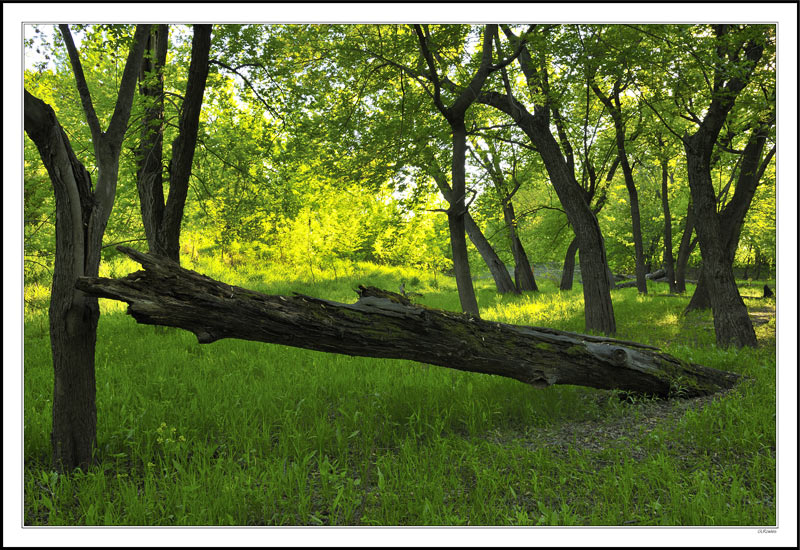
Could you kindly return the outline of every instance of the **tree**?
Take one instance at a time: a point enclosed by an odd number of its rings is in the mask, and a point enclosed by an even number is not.
[[[521,181],[517,181],[516,170],[517,158],[514,154],[511,177],[514,188],[509,191],[507,182],[502,170],[498,151],[493,143],[488,142],[489,151],[483,150],[476,145],[474,149],[470,148],[473,157],[484,169],[491,180],[500,205],[507,230],[514,261],[514,284],[517,292],[530,291],[539,291],[533,271],[519,236],[517,219],[512,200],[516,192],[520,189]]]
[[[647,294],[647,286],[645,276],[646,272],[643,247],[640,211],[638,193],[633,176],[633,171],[628,159],[628,154],[626,150],[626,141],[633,141],[634,137],[627,137],[621,102],[620,95],[628,86],[628,82],[624,82],[617,78],[612,82],[611,91],[607,94],[593,81],[591,87],[598,98],[602,101],[612,118],[615,129],[617,152],[629,197],[634,243],[637,287],[640,293]]]
[[[137,75],[141,66],[149,25],[137,25],[123,73],[115,107],[106,130],[102,130],[84,75],[80,57],[68,26],[61,24],[60,29],[66,45],[87,123],[91,131],[97,172],[96,186],[93,191],[90,174],[76,156],[52,108],[26,91],[24,103],[24,130],[35,144],[52,182],[56,205],[56,253],[49,313],[54,376],[53,421],[51,438],[53,466],[62,471],[89,467],[96,439],[95,371],[94,356],[99,309],[97,299],[75,289],[77,277],[98,275],[103,234],[114,203],[122,143],[130,115]]]
[[[541,157],[577,239],[583,284],[586,330],[612,334],[617,331],[610,294],[612,282],[605,252],[605,246],[597,219],[586,202],[583,191],[575,178],[574,167],[563,155],[550,127],[551,113],[555,119],[559,118],[550,93],[549,70],[544,54],[539,56],[535,64],[526,43],[513,33],[510,27],[503,25],[503,31],[514,46],[520,49],[518,61],[534,105],[534,113],[530,112],[514,95],[508,77],[504,78],[505,93],[490,91],[482,92],[478,98],[480,102],[493,107],[510,116],[529,138]],[[546,30],[538,36],[536,47],[543,48],[550,39]]]
[[[675,277],[675,269],[673,253],[672,226],[672,218],[669,203],[669,192],[668,181],[671,176],[669,169],[669,159],[662,153],[659,159],[661,170],[661,190],[660,192],[664,217],[664,246],[663,263],[671,294],[677,292],[677,287]],[[658,145],[662,151],[664,147],[664,143],[660,136],[658,136]]]
[[[303,295],[270,296],[221,282],[185,269],[170,260],[118,247],[145,268],[122,279],[83,277],[78,283],[79,288],[93,295],[128,302],[128,311],[139,323],[178,327],[193,332],[201,344],[225,338],[237,338],[357,356],[401,358],[473,372],[506,376],[541,389],[556,384],[570,384],[668,397],[696,397],[732,387],[740,376],[675,359],[652,346],[537,327],[518,326],[480,320],[471,315],[439,310],[411,303],[405,296],[372,287],[359,286],[359,300],[354,304],[345,304]]]
[[[454,268],[462,310],[477,316],[479,312],[470,273],[465,237],[464,217],[467,210],[465,201],[466,195],[465,167],[467,143],[467,132],[465,120],[467,110],[477,98],[488,76],[493,72],[504,67],[512,61],[519,53],[513,54],[508,58],[493,65],[493,52],[492,41],[497,32],[497,25],[488,25],[484,28],[480,64],[466,86],[456,94],[455,99],[447,106],[442,99],[442,80],[437,69],[430,43],[431,36],[427,26],[415,25],[414,29],[419,42],[420,53],[427,67],[427,72],[422,73],[423,77],[431,83],[433,90],[427,90],[434,104],[450,126],[452,134],[452,175],[451,179],[452,191],[448,212]]]
[[[212,25],[195,25],[187,86],[179,117],[178,134],[172,144],[172,154],[168,169],[169,192],[165,202],[163,184],[164,79],[163,72],[167,54],[169,25],[159,25],[150,32],[147,49],[148,54],[142,67],[140,92],[147,102],[137,163],[137,182],[143,222],[150,250],[179,262],[180,254],[180,235],[184,209],[197,139],[199,120],[208,73]]]
[[[775,152],[774,145],[764,157],[763,151],[774,122],[774,112],[768,119],[754,128],[741,155],[739,172],[733,196],[719,214],[720,229],[723,237],[724,249],[728,262],[733,265],[743,225],[757,188]],[[697,286],[685,311],[712,308],[709,282],[704,269],[701,268]]]
[[[735,29],[728,25],[714,25],[714,32],[717,61],[713,67],[712,98],[702,119],[696,117],[697,128],[694,134],[683,137],[689,181],[695,213],[695,225],[703,258],[703,271],[709,286],[717,343],[721,346],[753,346],[757,344],[755,333],[745,305],[738,291],[732,269],[732,259],[726,248],[722,224],[717,212],[717,200],[710,174],[712,156],[716,142],[736,99],[751,78],[756,65],[763,55],[766,37],[759,32],[755,34],[752,29]]]
[[[505,265],[468,211],[464,215],[464,221],[466,233],[486,264],[495,282],[496,289],[500,293],[518,293],[519,289],[512,280]],[[447,176],[433,155],[428,154],[418,157],[427,165],[425,170],[434,180],[443,197],[450,204],[453,199],[453,191],[447,180]]]
[[[677,292],[684,293],[686,290],[686,271],[690,255],[697,245],[697,238],[691,239],[694,232],[694,210],[690,199],[688,205],[684,228],[679,246],[675,267],[675,279]]]

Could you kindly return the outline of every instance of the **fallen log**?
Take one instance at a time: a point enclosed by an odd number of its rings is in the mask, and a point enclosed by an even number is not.
[[[227,338],[251,340],[348,355],[404,359],[461,370],[509,377],[542,389],[555,384],[569,384],[667,397],[696,397],[732,387],[740,377],[736,374],[705,367],[671,357],[650,345],[544,328],[485,321],[467,314],[439,310],[413,303],[402,295],[371,287],[359,286],[357,302],[346,304],[298,294],[291,296],[268,295],[227,284],[183,268],[170,260],[118,246],[119,250],[141,264],[145,268],[119,279],[80,277],[75,286],[90,295],[128,302],[128,311],[139,323],[177,327],[193,332],[201,344]]]

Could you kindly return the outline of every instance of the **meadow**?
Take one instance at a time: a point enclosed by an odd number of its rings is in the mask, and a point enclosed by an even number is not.
[[[716,349],[710,311],[681,315],[691,295],[669,296],[666,284],[649,283],[649,295],[640,296],[634,287],[612,291],[619,338],[657,345],[679,358],[744,375],[746,379],[728,392],[693,400],[620,399],[617,393],[567,385],[539,390],[506,378],[469,373],[405,361],[349,357],[235,339],[200,345],[190,332],[139,325],[124,313],[124,304],[102,300],[96,355],[98,434],[96,464],[85,473],[58,474],[49,469],[52,377],[45,287],[27,286],[24,339],[24,525],[101,525],[192,526],[359,525],[760,526],[776,524],[776,361],[774,300],[760,298],[764,281],[741,281],[741,292],[756,322],[758,349]],[[232,284],[272,294],[302,293],[344,302],[355,302],[358,284],[418,292],[417,301],[441,309],[460,310],[454,280],[442,274],[362,263],[306,274],[278,266],[244,264],[233,267],[202,255],[196,264],[186,257],[183,265]],[[574,331],[583,331],[582,289],[562,293],[554,280],[539,279],[540,293],[498,296],[489,278],[475,282],[483,318]],[[120,258],[103,265],[103,276],[120,276],[136,269],[134,262]]]

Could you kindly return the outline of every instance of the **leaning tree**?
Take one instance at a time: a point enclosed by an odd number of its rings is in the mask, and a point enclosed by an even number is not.
[[[519,50],[517,61],[522,73],[519,78],[525,83],[533,112],[518,98],[519,94],[511,83],[517,81],[517,75],[510,75],[503,70],[503,91],[481,91],[477,101],[490,106],[508,115],[526,135],[541,157],[553,186],[575,234],[578,248],[583,284],[586,330],[612,334],[617,331],[610,291],[612,284],[602,233],[597,219],[586,200],[585,192],[576,179],[574,162],[569,154],[565,156],[553,133],[553,126],[557,129],[561,143],[565,145],[569,142],[550,81],[553,69],[547,61],[546,50],[553,36],[549,26],[518,37],[509,25],[501,25],[504,33],[515,50]],[[499,37],[495,41],[499,49]],[[534,46],[528,45],[533,40]]]

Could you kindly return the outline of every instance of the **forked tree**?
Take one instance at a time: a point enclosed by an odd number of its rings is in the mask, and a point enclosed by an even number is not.
[[[75,288],[79,276],[98,276],[103,235],[115,200],[121,150],[130,115],[136,84],[150,25],[137,25],[123,73],[113,114],[105,131],[101,127],[84,74],[79,54],[67,25],[61,25],[60,30],[64,39],[91,137],[97,174],[94,190],[89,172],[75,154],[66,133],[49,104],[24,91],[24,129],[36,146],[53,185],[56,209],[56,249],[49,312],[49,324],[54,373],[54,386],[51,443],[53,467],[63,471],[89,467],[96,440],[95,344],[99,312],[97,299]]]
[[[177,136],[172,144],[170,161],[167,166],[168,193],[165,200],[164,182],[163,135],[165,123],[164,116],[164,74],[168,45],[169,25],[155,26],[149,35],[146,53],[141,72],[140,95],[147,100],[142,134],[137,153],[137,186],[140,199],[143,224],[150,251],[167,257],[179,263],[180,251],[180,235],[184,209],[197,139],[199,120],[208,73],[212,25],[194,25],[187,85],[180,111]]]
[[[732,268],[732,258],[726,245],[725,223],[717,212],[718,205],[717,197],[711,176],[711,159],[721,130],[739,95],[749,82],[756,66],[764,52],[763,36],[742,36],[742,32],[734,33],[731,25],[714,25],[718,60],[714,67],[711,100],[702,119],[697,118],[696,132],[682,138],[687,161],[687,170],[695,216],[695,222],[703,263],[703,272],[710,296],[717,342],[721,346],[755,346],[757,342],[752,323],[737,287]]]

